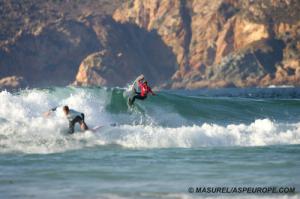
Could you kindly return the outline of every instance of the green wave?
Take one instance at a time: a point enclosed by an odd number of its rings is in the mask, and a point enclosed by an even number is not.
[[[272,120],[294,122],[300,121],[300,99],[297,97],[299,89],[293,88],[290,93],[285,89],[259,89],[253,90],[237,89],[233,90],[223,89],[215,90],[189,91],[161,91],[157,92],[157,96],[150,96],[144,101],[137,100],[133,108],[129,108],[127,104],[127,100],[124,96],[125,88],[78,87],[65,87],[67,88],[58,87],[54,88],[44,89],[42,91],[48,93],[48,96],[58,101],[68,97],[82,92],[89,96],[89,100],[94,101],[105,101],[105,111],[109,114],[139,114],[143,116],[148,116],[157,121],[164,120],[167,124],[172,122],[165,117],[171,118],[179,122],[184,122],[188,124],[209,122],[210,123],[249,123],[254,121],[255,119],[268,118]],[[25,90],[18,93],[22,95],[32,92],[34,90]]]

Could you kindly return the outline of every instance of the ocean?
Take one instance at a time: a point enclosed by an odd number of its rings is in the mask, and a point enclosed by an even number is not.
[[[129,198],[176,198],[180,199],[199,198],[300,198],[300,88],[259,88],[237,89],[239,88],[163,91],[159,91],[157,96],[150,96],[144,101],[137,100],[134,107],[128,108],[124,93],[126,88],[110,88],[90,87],[86,88],[66,87],[54,87],[45,89],[29,89],[12,92],[4,91],[0,92],[0,199],[17,198],[41,198],[46,199],[61,198],[65,199],[98,198],[118,199]],[[77,125],[75,134],[67,134],[68,122],[58,110],[49,117],[44,117],[43,113],[54,107],[64,105],[84,113],[86,122],[89,127],[105,125],[95,133],[90,131],[81,132]],[[234,188],[245,191],[234,192]],[[252,191],[258,188],[264,191]],[[271,187],[273,191],[265,191]],[[279,189],[288,191],[282,193]]]

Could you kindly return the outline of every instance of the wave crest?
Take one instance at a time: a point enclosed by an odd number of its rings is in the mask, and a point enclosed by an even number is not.
[[[300,123],[287,121],[279,123],[268,117],[245,122],[234,120],[230,122],[218,123],[218,117],[234,118],[235,109],[229,106],[230,100],[217,100],[190,98],[185,98],[181,96],[172,96],[164,93],[160,99],[149,100],[142,105],[137,105],[137,109],[129,111],[122,94],[124,90],[120,89],[96,89],[60,88],[52,90],[28,90],[15,94],[4,91],[0,93],[0,153],[20,152],[27,153],[53,153],[93,146],[116,144],[127,148],[165,148],[180,147],[189,148],[193,147],[236,146],[260,146],[282,144],[300,144]],[[97,133],[88,132],[71,135],[66,135],[68,124],[65,118],[60,113],[45,119],[41,114],[57,104],[68,104],[73,108],[86,113],[87,124],[91,126],[116,122],[120,124],[115,127],[106,126]],[[200,114],[204,115],[209,112],[206,121],[202,117],[201,124],[197,116],[195,120],[184,117],[185,111],[197,111],[198,105]],[[298,105],[298,101],[291,103],[291,109]],[[181,106],[176,106],[187,101],[189,101]],[[181,110],[182,106],[189,108]],[[227,109],[221,110],[222,106]],[[223,111],[225,115],[220,115]],[[215,108],[219,110],[214,112]]]

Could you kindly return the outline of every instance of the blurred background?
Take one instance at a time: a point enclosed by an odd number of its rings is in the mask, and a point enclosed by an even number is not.
[[[31,0],[1,0],[0,5],[0,89],[7,89],[74,85],[123,86],[130,82],[138,75],[143,73],[153,86],[171,89],[190,89],[224,87],[266,87],[274,85],[295,85],[299,87],[300,81],[300,2],[296,0],[145,0]]]

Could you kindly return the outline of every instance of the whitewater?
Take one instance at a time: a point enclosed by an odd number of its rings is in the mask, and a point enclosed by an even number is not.
[[[124,93],[127,88],[107,88],[93,87],[87,88],[65,87],[55,87],[44,89],[29,89],[12,92],[0,91],[0,190],[3,194],[1,198],[51,198],[55,197],[64,198],[192,198],[204,197],[208,198],[217,196],[190,194],[187,187],[199,185],[245,185],[258,186],[262,185],[293,186],[299,191],[300,174],[298,170],[300,165],[300,89],[294,88],[217,89],[213,90],[181,91],[160,91],[157,96],[150,96],[144,101],[136,101],[135,107],[129,108]],[[54,107],[64,105],[84,113],[86,122],[89,127],[105,125],[95,133],[90,131],[81,132],[77,125],[74,135],[67,134],[68,122],[62,113],[57,111],[47,118],[42,114]],[[265,196],[271,198],[275,197],[298,198],[298,194]],[[233,196],[228,197],[258,197],[255,195]],[[90,193],[80,189],[84,184]]]

